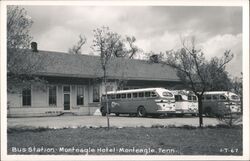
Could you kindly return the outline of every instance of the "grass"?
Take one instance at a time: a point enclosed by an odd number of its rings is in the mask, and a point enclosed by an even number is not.
[[[111,128],[108,130],[105,128],[78,128],[56,129],[42,128],[25,130],[24,128],[16,129],[8,129],[8,154],[61,154],[68,155],[72,154],[77,155],[83,155],[87,154],[92,155],[111,155],[115,154],[120,155],[141,155],[145,154],[152,155],[242,155],[242,128],[238,127],[231,128],[225,127],[188,128],[190,127],[183,128],[155,126],[151,128],[144,128],[140,127],[136,128]]]

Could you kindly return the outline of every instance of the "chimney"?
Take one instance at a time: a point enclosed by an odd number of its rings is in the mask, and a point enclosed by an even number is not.
[[[155,54],[150,56],[150,61],[154,63],[159,63],[159,56]]]
[[[35,42],[31,42],[31,48],[33,52],[38,52],[37,45],[37,43]]]

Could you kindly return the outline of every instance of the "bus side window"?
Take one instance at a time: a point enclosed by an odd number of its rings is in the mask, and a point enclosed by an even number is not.
[[[116,97],[118,99],[122,98],[121,97],[121,94],[117,94]]]
[[[206,97],[202,96],[202,100],[206,99],[204,98]]]
[[[212,95],[212,99],[214,100],[218,100],[218,95]]]
[[[196,101],[197,101],[197,97],[195,96],[193,96],[193,100]]]
[[[108,99],[111,99],[111,95],[108,95]]]
[[[144,97],[144,93],[143,92],[139,92],[139,97]]]
[[[211,95],[206,95],[205,98],[206,96],[206,100],[211,100],[212,96],[211,98]]]
[[[145,97],[150,97],[150,92],[145,92]]]
[[[155,92],[151,92],[151,97],[157,97],[157,94]]]
[[[115,99],[115,95],[113,93],[111,96],[111,99]]]
[[[127,98],[131,98],[131,93],[128,93],[127,96]]]
[[[137,98],[137,93],[133,93],[133,98]]]
[[[220,100],[226,100],[226,97],[222,95],[220,95]]]
[[[126,98],[126,94],[121,94],[121,98]]]
[[[188,100],[192,100],[192,96],[189,95],[188,98]]]

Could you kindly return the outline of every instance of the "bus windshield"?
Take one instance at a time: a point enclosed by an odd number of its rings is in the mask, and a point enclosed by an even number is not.
[[[229,97],[233,100],[239,100],[240,98],[236,95],[231,95],[231,97]]]

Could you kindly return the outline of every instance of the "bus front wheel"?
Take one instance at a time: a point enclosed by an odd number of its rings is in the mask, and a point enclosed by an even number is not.
[[[143,106],[139,106],[141,107],[138,107],[137,114],[138,117],[145,117],[146,115],[146,111],[144,107]]]

